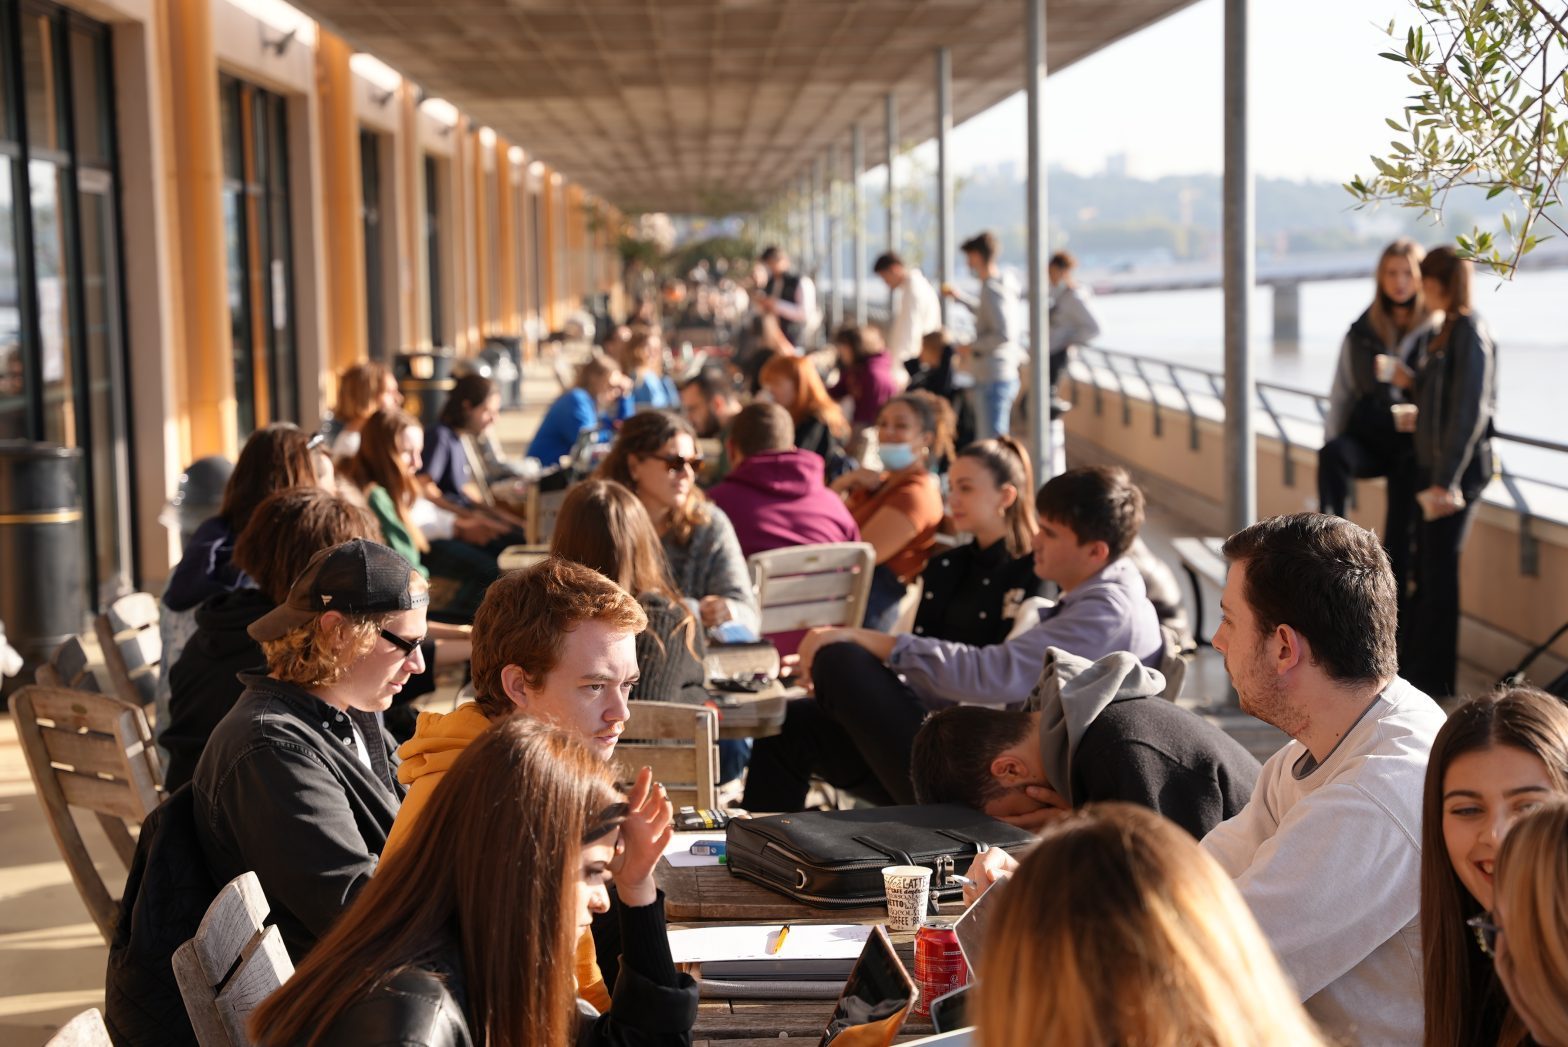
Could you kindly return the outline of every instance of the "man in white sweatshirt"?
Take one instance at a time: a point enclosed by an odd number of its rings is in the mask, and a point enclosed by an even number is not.
[[[923,337],[942,328],[941,304],[936,292],[920,269],[907,266],[897,253],[887,252],[878,257],[874,264],[873,271],[890,289],[892,318],[887,337],[887,349],[898,366],[894,370],[894,380],[901,388],[908,380],[908,362],[919,357]]]
[[[1363,1045],[1420,1044],[1423,1036],[1422,969],[1419,934],[1420,828],[1423,786],[1429,750],[1445,715],[1432,700],[1396,675],[1394,581],[1386,555],[1375,534],[1338,517],[1302,513],[1262,521],[1228,538],[1223,551],[1230,565],[1214,645],[1222,654],[1244,711],[1282,730],[1294,739],[1266,762],[1248,806],[1205,836],[1201,845],[1231,874],[1311,1014],[1332,1038]]]

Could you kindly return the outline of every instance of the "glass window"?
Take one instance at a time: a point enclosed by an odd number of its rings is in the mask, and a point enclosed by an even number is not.
[[[63,118],[58,98],[59,82],[55,45],[55,20],[53,16],[32,10],[22,12],[22,61],[28,142],[34,151],[59,152],[64,149],[61,123]]]
[[[74,356],[72,346],[71,289],[64,195],[67,190],[66,172],[49,161],[33,160],[28,165],[31,200],[32,243],[44,409],[44,440],[66,446],[78,446],[78,432]]]
[[[382,259],[381,198],[380,135],[362,130],[360,134],[360,162],[362,179],[361,196],[363,238],[367,347],[371,360],[389,360],[391,347],[386,344],[384,316],[385,293]]]
[[[94,173],[82,176],[80,184],[83,343],[86,365],[88,431],[90,435],[90,459],[95,465],[89,478],[94,518],[93,538],[100,602],[106,603],[133,587],[125,552],[131,548],[128,501],[122,501],[122,480],[130,471],[127,443],[128,421],[122,391],[125,383],[120,338],[120,307],[116,274],[116,236],[112,184],[107,177]]]
[[[26,378],[21,329],[18,227],[14,193],[15,169],[11,158],[0,153],[0,439],[18,439],[29,437]]]
[[[439,164],[435,157],[426,155],[424,162],[426,214],[426,248],[429,296],[430,342],[433,347],[444,345],[444,291],[442,277],[441,212],[441,185],[439,177]]]
[[[80,28],[73,28],[70,35],[71,58],[72,106],[77,162],[81,167],[112,167],[112,145],[110,133],[112,110],[106,83],[109,67],[106,40],[99,34]]]

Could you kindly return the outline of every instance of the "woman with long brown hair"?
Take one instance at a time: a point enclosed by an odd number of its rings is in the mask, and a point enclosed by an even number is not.
[[[401,411],[376,411],[363,422],[357,454],[342,463],[341,476],[360,490],[379,523],[386,544],[396,550],[427,578],[433,575],[457,581],[457,591],[447,596],[436,613],[441,619],[470,622],[489,584],[500,575],[494,555],[479,547],[492,536],[489,528],[480,521],[449,512],[429,501],[416,477],[422,466],[424,434],[413,417]]]
[[[948,519],[954,531],[972,536],[967,543],[932,556],[921,575],[922,592],[913,627],[913,634],[979,646],[1002,643],[1011,632],[1022,600],[1043,595],[1043,581],[1035,574],[1032,544],[1037,525],[1032,467],[1027,450],[1012,436],[1001,436],[969,445],[956,455],[949,470]]]
[[[614,481],[589,479],[572,486],[560,508],[551,542],[551,553],[594,569],[634,595],[647,613],[648,626],[635,640],[640,676],[630,698],[702,704],[709,700],[703,658],[705,644],[701,630],[669,577],[663,550],[645,507],[631,491]]]
[[[877,564],[864,624],[868,628],[889,632],[896,616],[896,608],[911,581],[924,570],[934,548],[935,535],[943,516],[942,494],[934,470],[953,455],[954,416],[950,404],[928,392],[905,393],[886,402],[878,416],[878,447],[883,469],[859,468],[833,480],[832,489],[843,494],[864,540],[874,546]]]
[[[389,856],[363,891],[287,982],[252,1015],[249,1028],[255,1042],[273,1047],[334,1047],[375,1041],[432,1047],[481,1044],[491,1047],[688,1043],[697,1007],[697,986],[673,965],[651,864],[632,868],[619,845],[631,836],[653,842],[639,853],[657,856],[671,835],[670,805],[641,782],[628,801],[615,791],[613,770],[571,735],[527,717],[515,716],[494,725],[460,755],[404,845]],[[618,888],[623,949],[613,1006],[606,1015],[586,1017],[574,1003],[572,961],[575,942],[595,913],[609,911],[607,884],[613,875]]]
[[[1496,908],[1490,925],[1477,928],[1495,953],[1498,974],[1514,1007],[1538,1047],[1568,1047],[1568,804],[1559,798],[1523,815],[1510,831],[1499,856]]]
[[[641,412],[624,422],[610,451],[595,473],[596,478],[615,481],[633,492],[646,508],[663,546],[672,582],[707,629],[734,620],[755,635],[760,618],[744,557],[731,522],[698,488],[694,479],[704,460],[698,455],[695,434],[689,422],[673,412],[654,410]]]
[[[358,450],[360,435],[368,418],[377,411],[396,411],[402,408],[404,399],[395,377],[387,365],[377,361],[365,361],[350,366],[340,375],[337,400],[332,411],[332,422],[341,427],[331,435],[332,456],[338,459],[352,457]]]
[[[1568,796],[1568,707],[1552,696],[1532,688],[1510,688],[1474,698],[1457,708],[1439,731],[1430,754],[1424,793],[1421,859],[1421,935],[1424,972],[1425,1047],[1519,1047],[1527,1031],[1510,1007],[1493,969],[1466,924],[1495,906],[1494,874],[1500,840],[1512,820],[1552,795]]]
[[[1471,307],[1472,263],[1443,245],[1429,252],[1421,264],[1424,294],[1430,308],[1444,315],[1440,327],[1423,342],[1423,358],[1411,396],[1417,411],[1414,430],[1415,490],[1421,513],[1416,523],[1412,569],[1414,588],[1401,629],[1401,676],[1436,699],[1455,694],[1460,603],[1459,560],[1483,492],[1491,481],[1495,465],[1490,441],[1496,408],[1495,380],[1496,348],[1488,327]]]
[[[795,442],[797,449],[812,451],[828,461],[842,454],[843,445],[850,435],[850,426],[838,404],[834,402],[810,358],[790,353],[777,353],[764,363],[759,374],[760,385],[774,400],[789,411],[796,427]]]
[[[1144,1047],[1318,1047],[1325,1042],[1302,1008],[1248,908],[1228,876],[1183,830],[1151,811],[1127,804],[1109,803],[1084,807],[1049,825],[1002,892],[989,919],[973,1009],[981,1047],[1048,1044],[1052,1047],[1097,1047],[1111,1043]]]
[[[1319,453],[1318,475],[1319,509],[1326,514],[1344,515],[1354,480],[1381,476],[1389,478],[1384,538],[1402,599],[1408,572],[1415,496],[1410,477],[1413,451],[1409,434],[1396,431],[1391,406],[1406,402],[1414,383],[1419,338],[1431,328],[1421,285],[1421,265],[1426,253],[1416,242],[1402,237],[1385,247],[1378,261],[1373,301],[1349,329],[1342,343],[1324,422],[1325,443]]]

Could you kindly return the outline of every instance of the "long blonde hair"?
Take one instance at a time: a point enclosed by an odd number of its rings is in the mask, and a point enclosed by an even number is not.
[[[1506,954],[1501,959],[1503,979],[1516,1009],[1528,1015],[1541,1042],[1568,1044],[1568,802],[1556,798],[1520,817],[1506,833],[1496,864],[1496,906],[1503,914]]]
[[[977,1003],[980,1047],[1007,1047],[1027,1043],[1080,1047],[1116,1044],[1144,1047],[1318,1047],[1325,1042],[1303,1010],[1243,900],[1225,873],[1183,830],[1145,808],[1111,802],[1087,806],[1049,827],[1007,886],[988,924]]]
[[[1428,312],[1422,285],[1422,264],[1426,251],[1415,241],[1408,238],[1399,238],[1388,245],[1380,255],[1374,275],[1374,298],[1369,310],[1369,322],[1384,345],[1396,349],[1404,335],[1424,325],[1427,321]],[[1401,329],[1393,318],[1389,302],[1382,289],[1381,279],[1384,265],[1390,259],[1398,260],[1409,269],[1414,280],[1415,294],[1408,326]]]

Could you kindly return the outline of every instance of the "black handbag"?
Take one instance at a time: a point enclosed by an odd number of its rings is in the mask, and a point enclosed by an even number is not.
[[[816,908],[850,908],[881,904],[886,897],[881,870],[889,865],[917,865],[933,869],[931,890],[938,899],[956,897],[962,889],[950,876],[966,872],[975,855],[990,846],[1015,851],[1028,848],[1035,834],[957,804],[873,807],[846,811],[808,812],[732,820],[727,827],[726,861],[730,872]]]

